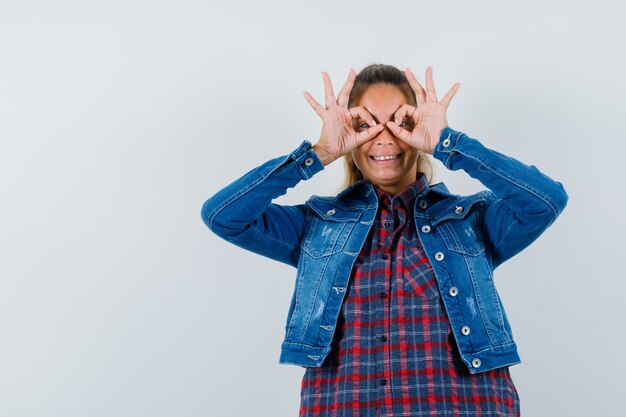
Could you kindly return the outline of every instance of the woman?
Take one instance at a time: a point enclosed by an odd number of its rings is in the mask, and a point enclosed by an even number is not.
[[[356,75],[353,70],[336,98],[328,74],[324,73],[325,107],[305,92],[305,98],[324,122],[319,140],[312,146],[306,140],[290,154],[269,161],[244,175],[206,201],[201,212],[205,224],[221,237],[248,250],[297,267],[297,276],[279,361],[307,367],[302,382],[300,416],[519,416],[519,399],[507,367],[520,362],[507,318],[493,283],[493,269],[529,245],[558,217],[568,200],[562,185],[519,161],[484,147],[479,141],[449,127],[445,113],[460,84],[456,83],[441,100],[437,99],[430,66],[426,71],[425,90],[408,68],[404,73],[388,65],[370,65]],[[304,204],[287,206],[270,203],[289,189],[343,156],[347,165],[347,188],[335,197],[312,197]],[[490,189],[467,197],[451,194],[443,183],[429,185],[429,154],[453,170],[462,169]]]

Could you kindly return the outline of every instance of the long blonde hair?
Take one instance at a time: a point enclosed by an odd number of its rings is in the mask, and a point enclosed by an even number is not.
[[[407,98],[410,105],[416,106],[415,94],[408,81],[404,73],[394,66],[382,64],[371,64],[362,69],[356,76],[354,84],[349,97],[348,108],[353,107],[368,87],[377,84],[386,84],[396,86]],[[364,177],[354,162],[350,152],[344,155],[344,166],[345,174],[343,186],[342,188],[346,188]],[[433,178],[433,166],[429,156],[423,152],[419,152],[417,160],[417,172],[425,174],[429,184]]]

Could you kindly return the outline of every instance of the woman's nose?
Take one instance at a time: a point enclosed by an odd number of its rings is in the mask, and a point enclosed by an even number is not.
[[[376,139],[376,143],[379,144],[383,145],[388,144],[393,144],[395,140],[395,136],[393,134],[387,126],[385,126],[385,128],[377,135]]]

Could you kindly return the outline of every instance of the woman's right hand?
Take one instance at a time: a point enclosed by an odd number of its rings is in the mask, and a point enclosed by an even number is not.
[[[322,129],[319,140],[312,148],[325,166],[374,137],[384,129],[384,124],[377,124],[370,113],[364,108],[359,106],[348,109],[347,105],[356,75],[354,70],[350,69],[348,78],[337,98],[335,98],[331,81],[328,73],[322,71],[325,91],[325,107],[321,105],[313,98],[309,92],[305,91],[303,93],[307,101],[323,121]],[[366,121],[370,127],[364,130],[355,131],[352,121],[358,117]]]

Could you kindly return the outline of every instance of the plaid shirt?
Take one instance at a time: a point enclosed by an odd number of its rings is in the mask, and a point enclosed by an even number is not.
[[[354,265],[329,355],[322,366],[307,368],[302,381],[300,416],[313,417],[360,417],[435,416],[468,417],[519,416],[519,399],[507,367],[470,375],[458,352],[432,268],[423,251],[413,220],[414,199],[428,187],[426,176],[421,176],[414,184],[393,197],[378,188],[379,208],[375,222]]]

